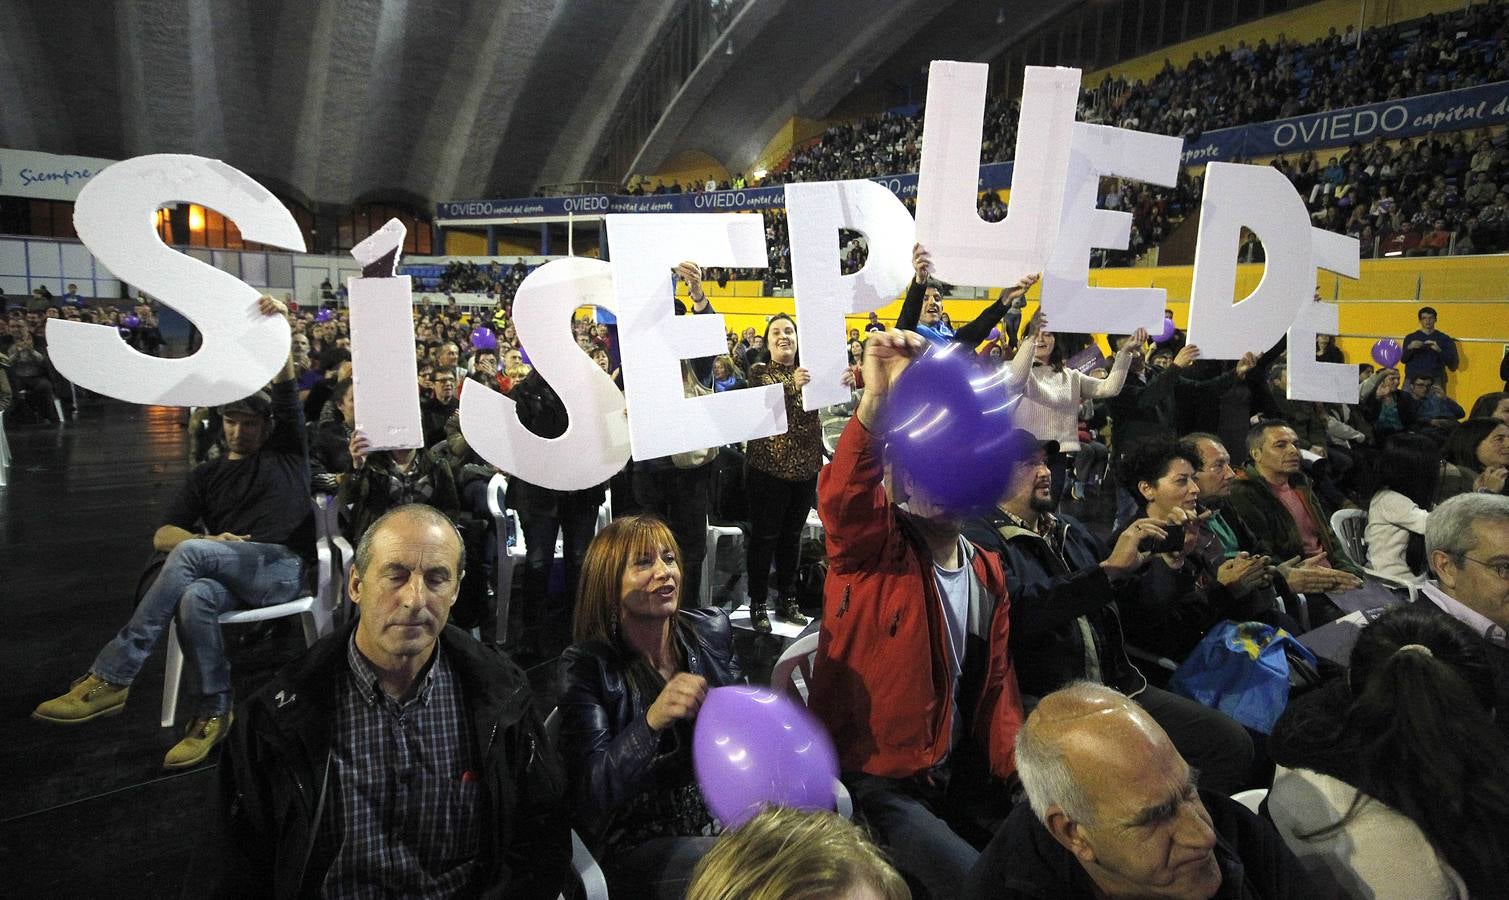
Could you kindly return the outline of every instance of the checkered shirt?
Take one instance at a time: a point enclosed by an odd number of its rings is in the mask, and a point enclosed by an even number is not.
[[[402,703],[383,693],[371,665],[357,650],[354,633],[348,647],[349,676],[344,683],[336,714],[332,752],[332,783],[321,830],[321,843],[337,849],[322,886],[323,897],[374,898],[397,896],[451,897],[475,894],[483,865],[478,856],[482,821],[481,781],[473,769],[466,710],[454,674],[439,645],[414,697]]]

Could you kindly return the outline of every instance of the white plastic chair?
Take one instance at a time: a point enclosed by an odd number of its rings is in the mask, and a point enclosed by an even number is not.
[[[499,642],[504,642],[507,638],[515,566],[522,564],[527,553],[523,532],[516,513],[506,509],[507,478],[501,473],[496,473],[490,481],[486,493],[489,511],[494,521],[496,547],[495,578],[495,589],[498,621],[495,633]],[[507,541],[510,519],[514,530],[514,545],[510,547]]]
[[[0,488],[7,484],[8,471],[12,459],[8,442],[4,427],[4,411],[0,409]]]
[[[1241,804],[1255,814],[1259,814],[1260,805],[1266,797],[1269,791],[1265,788],[1254,788],[1232,795],[1232,799]]]
[[[799,700],[805,706],[808,701],[813,668],[818,648],[819,635],[815,632],[800,638],[785,648],[772,670],[771,686]],[[835,798],[836,812],[846,819],[853,820],[853,804],[851,796],[841,781],[835,781]]]
[[[1365,510],[1357,509],[1343,509],[1335,512],[1330,519],[1331,529],[1340,541],[1349,558],[1360,568],[1366,567],[1368,563],[1365,539],[1365,531],[1367,523],[1367,514]]]
[[[731,525],[719,525],[709,522],[707,526],[705,553],[701,574],[700,597],[703,604],[713,604],[712,590],[715,576],[719,537],[736,538],[742,544],[743,532],[739,527]]]
[[[329,536],[321,534],[316,541],[317,567],[316,592],[285,603],[264,607],[233,610],[219,615],[219,625],[259,622],[296,615],[301,617],[306,645],[311,646],[321,637],[333,630],[333,614],[337,585],[333,585],[333,569]],[[169,625],[164,685],[161,709],[161,727],[170,727],[174,724],[183,666],[183,653],[177,636],[176,617]],[[325,520],[319,501],[312,500],[317,527]]]
[[[771,686],[797,697],[805,705],[808,699],[813,667],[818,647],[819,635],[814,632],[798,639],[785,648],[772,669]]]
[[[1417,592],[1428,576],[1418,576],[1408,581],[1403,581],[1383,575],[1368,566],[1365,532],[1367,524],[1367,512],[1360,509],[1343,509],[1335,512],[1330,519],[1330,525],[1333,532],[1341,542],[1350,559],[1369,576],[1383,582],[1388,586],[1407,590],[1410,602],[1414,602]]]
[[[584,897],[588,900],[605,900],[609,897],[605,875],[599,865],[577,833],[572,829],[571,834],[573,870],[582,887]],[[544,723],[547,739],[553,748],[558,748],[561,715],[558,706],[546,718]]]

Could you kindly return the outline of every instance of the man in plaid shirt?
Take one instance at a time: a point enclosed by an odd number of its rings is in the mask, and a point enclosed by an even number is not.
[[[442,513],[418,504],[387,512],[361,538],[348,587],[362,614],[358,622],[321,641],[242,705],[221,772],[221,796],[228,806],[223,851],[226,893],[276,897],[492,896],[556,898],[571,862],[569,831],[562,813],[563,777],[521,669],[446,623],[460,585],[464,556],[458,531]]]

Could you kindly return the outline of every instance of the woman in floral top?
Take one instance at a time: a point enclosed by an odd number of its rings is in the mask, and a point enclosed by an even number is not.
[[[760,633],[772,630],[766,610],[770,564],[774,557],[780,614],[793,624],[804,625],[809,621],[802,613],[795,595],[801,532],[815,501],[817,476],[822,464],[822,436],[818,412],[802,409],[801,388],[811,380],[810,372],[798,365],[796,325],[788,315],[778,314],[767,323],[764,342],[770,354],[769,362],[751,367],[749,387],[776,384],[783,385],[789,427],[784,433],[751,441],[747,445],[746,495],[750,498],[751,534],[746,555],[752,625]]]

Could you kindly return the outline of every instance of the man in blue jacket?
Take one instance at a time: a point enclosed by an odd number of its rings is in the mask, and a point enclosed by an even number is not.
[[[1405,364],[1405,381],[1411,384],[1416,377],[1428,377],[1443,388],[1447,386],[1447,371],[1457,369],[1459,358],[1455,341],[1447,334],[1436,329],[1437,313],[1433,307],[1425,306],[1418,311],[1419,329],[1404,337],[1402,359]]]

